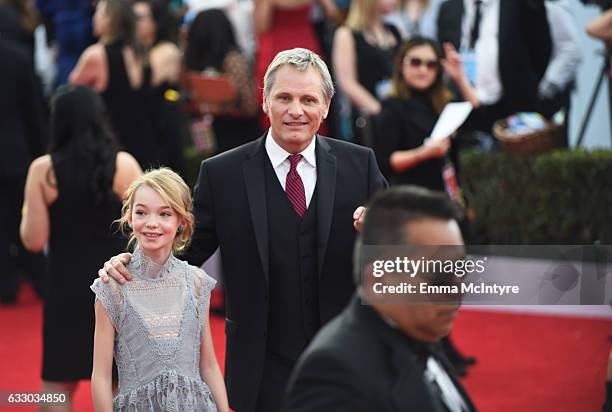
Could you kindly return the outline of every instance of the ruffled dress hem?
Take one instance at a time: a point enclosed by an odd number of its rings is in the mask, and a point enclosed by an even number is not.
[[[217,412],[209,387],[201,380],[196,380],[175,371],[167,371],[148,383],[125,393],[120,392],[113,400],[113,410],[118,411],[148,411],[152,412],[165,411],[171,412],[186,411],[208,411]]]

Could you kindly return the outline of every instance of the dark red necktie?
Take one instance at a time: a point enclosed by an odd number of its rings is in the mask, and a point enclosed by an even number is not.
[[[285,188],[288,198],[297,214],[301,217],[302,219],[307,211],[304,185],[302,180],[296,169],[298,164],[303,156],[300,154],[293,154],[288,157],[290,164],[290,169],[287,175]]]
[[[469,48],[474,51],[475,45],[479,37],[481,21],[482,17],[482,0],[475,0],[475,15],[473,23],[470,34],[470,39]]]

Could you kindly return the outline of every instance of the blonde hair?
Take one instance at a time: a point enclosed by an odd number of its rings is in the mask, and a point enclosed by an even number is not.
[[[192,213],[192,201],[190,189],[180,176],[169,168],[161,168],[149,170],[143,175],[131,183],[125,195],[120,219],[114,221],[119,224],[119,228],[124,235],[129,236],[128,248],[137,243],[135,236],[128,223],[128,218],[131,214],[137,190],[144,185],[148,186],[160,195],[168,204],[174,212],[178,214],[181,224],[173,243],[173,251],[178,254],[184,252],[191,240],[194,229],[194,217]]]
[[[369,25],[376,14],[375,10],[378,0],[352,0],[346,20],[345,25],[352,30],[359,31],[365,30]]]

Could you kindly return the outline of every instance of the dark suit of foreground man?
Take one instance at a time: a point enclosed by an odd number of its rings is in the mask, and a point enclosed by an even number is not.
[[[435,343],[450,332],[459,305],[401,304],[371,300],[365,291],[372,282],[366,279],[346,309],[321,330],[299,360],[290,381],[284,410],[294,412],[320,411],[383,412],[446,412],[473,411],[474,407],[455,375],[451,366]],[[361,252],[363,245],[457,245],[461,251],[463,242],[456,218],[454,206],[444,195],[413,187],[396,187],[375,197],[369,206],[355,250],[355,278],[360,279]],[[363,263],[362,270],[366,270],[369,264]],[[371,259],[386,259],[376,256]]]
[[[353,226],[353,212],[386,184],[379,170],[373,153],[370,149],[316,135],[322,120],[326,117],[334,90],[328,70],[319,57],[305,49],[294,49],[279,53],[268,69],[264,84],[264,110],[270,118],[271,127],[269,133],[257,140],[202,162],[194,196],[195,232],[188,256],[189,263],[201,265],[219,246],[223,265],[226,297],[226,381],[231,407],[238,411],[274,412],[280,409],[286,384],[296,360],[321,326],[341,311],[349,301],[353,291],[351,254],[356,232]],[[111,274],[117,259],[113,258],[104,268]],[[292,161],[288,157],[296,154],[303,156]]]

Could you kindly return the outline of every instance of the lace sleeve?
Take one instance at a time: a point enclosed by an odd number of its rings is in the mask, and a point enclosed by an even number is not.
[[[223,70],[233,83],[238,93],[239,97],[238,108],[250,114],[254,114],[259,109],[254,87],[251,81],[252,77],[250,73],[249,66],[243,55],[238,52],[234,51],[227,54],[223,62]]]
[[[199,314],[204,314],[208,312],[210,301],[211,293],[215,286],[217,282],[216,280],[207,274],[201,269],[194,268],[194,292],[196,300],[196,305]]]
[[[118,283],[113,280],[108,284],[104,284],[100,279],[96,279],[90,287],[95,294],[97,299],[102,303],[114,327],[118,331],[123,318],[123,306],[124,300],[122,291]]]

